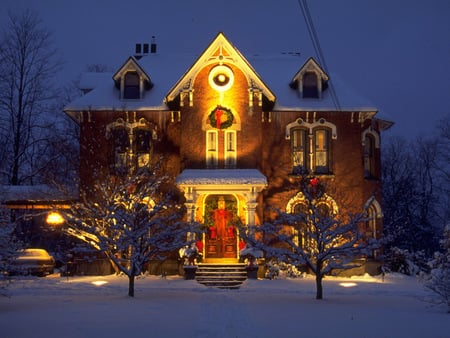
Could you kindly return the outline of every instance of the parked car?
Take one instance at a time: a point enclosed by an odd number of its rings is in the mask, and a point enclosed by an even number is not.
[[[29,248],[20,251],[16,257],[13,262],[10,270],[10,274],[31,275],[44,276],[53,273],[55,266],[55,260],[46,250],[42,249],[33,248]]]

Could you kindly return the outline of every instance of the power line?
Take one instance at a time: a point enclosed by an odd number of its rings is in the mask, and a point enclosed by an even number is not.
[[[328,68],[325,59],[323,51],[321,47],[317,32],[314,25],[313,20],[308,7],[306,0],[298,0],[299,5],[308,30],[309,35],[315,52],[319,62],[327,74],[329,74]],[[334,105],[337,110],[340,110],[340,106],[338,98],[332,81],[330,81],[329,87],[332,100]]]

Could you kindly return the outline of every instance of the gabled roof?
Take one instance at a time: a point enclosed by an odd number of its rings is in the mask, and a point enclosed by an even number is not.
[[[377,112],[375,106],[342,78],[334,72],[326,74],[316,61],[307,55],[293,52],[278,52],[259,54],[248,54],[245,59],[240,52],[220,32],[200,56],[183,53],[161,53],[149,54],[138,60],[133,57],[128,58],[115,74],[108,73],[107,78],[104,73],[91,73],[88,81],[90,92],[68,104],[64,110],[69,113],[86,110],[91,111],[101,110],[108,111],[113,110],[128,111],[159,110],[170,110],[166,102],[176,97],[180,90],[186,90],[185,86],[191,85],[188,81],[195,76],[197,70],[209,62],[216,62],[218,57],[228,58],[248,76],[254,86],[259,87],[268,98],[275,99],[274,111],[294,110],[313,111],[364,111]],[[128,65],[136,66],[145,75],[151,74],[152,88],[144,93],[143,99],[135,100],[124,100],[120,98],[120,92],[111,78],[117,78]],[[315,67],[323,76],[333,88],[339,101],[338,107],[331,96],[329,88],[324,91],[321,98],[302,98],[296,89],[289,87],[290,81],[294,80],[309,67]]]
[[[298,72],[294,75],[291,81],[291,85],[298,81],[304,74],[305,73],[309,71],[314,71],[318,73],[323,81],[328,81],[329,77],[319,64],[311,57],[300,67],[300,68]]]
[[[130,56],[125,62],[113,76],[113,80],[115,81],[119,81],[128,71],[136,71],[144,80],[148,81],[149,84],[151,84],[151,80],[149,76],[143,68],[139,64],[134,56]]]
[[[264,82],[255,70],[240,52],[229,41],[221,31],[200,56],[168,93],[166,97],[167,102],[174,100],[183,89],[189,88],[192,84],[195,77],[201,68],[211,63],[229,63],[233,64],[242,70],[246,76],[250,84],[258,89],[266,96],[269,101],[275,102],[276,96]]]

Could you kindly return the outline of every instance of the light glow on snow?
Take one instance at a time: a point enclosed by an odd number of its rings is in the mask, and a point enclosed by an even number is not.
[[[97,281],[93,281],[90,283],[96,286],[101,286],[107,284],[108,282],[103,280],[99,280]]]
[[[343,282],[339,283],[339,285],[345,288],[349,288],[357,286],[359,284],[352,282]]]

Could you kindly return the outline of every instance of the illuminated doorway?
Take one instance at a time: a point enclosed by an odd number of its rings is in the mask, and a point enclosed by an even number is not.
[[[237,228],[235,222],[237,218],[237,199],[232,195],[210,195],[205,199],[204,206],[204,223],[206,227],[205,242],[205,259],[230,258],[237,259],[237,250],[238,244]]]

